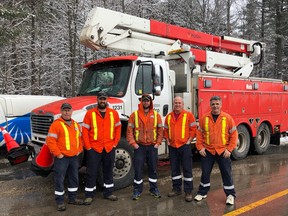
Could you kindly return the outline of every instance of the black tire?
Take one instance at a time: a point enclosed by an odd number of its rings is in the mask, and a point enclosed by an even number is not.
[[[114,167],[113,172],[114,190],[118,190],[126,187],[130,185],[133,181],[134,175],[133,160],[134,150],[132,146],[125,140],[127,139],[122,137],[119,142],[115,151],[115,163]],[[103,177],[102,166],[100,165],[98,174],[97,183],[101,186],[103,186]]]
[[[268,125],[264,123],[262,123],[259,127],[257,131],[256,137],[254,139],[254,144],[253,149],[255,153],[259,154],[263,154],[268,149],[270,142],[271,135]]]
[[[238,138],[236,150],[235,148],[232,153],[232,158],[235,160],[240,160],[246,158],[248,154],[250,147],[250,135],[248,129],[243,125],[239,125],[237,128],[238,134]]]
[[[116,190],[127,187],[128,186],[133,182],[134,175],[133,160],[134,154],[134,150],[132,146],[126,141],[126,138],[121,138],[115,152],[115,165],[113,170],[114,184],[114,189]]]

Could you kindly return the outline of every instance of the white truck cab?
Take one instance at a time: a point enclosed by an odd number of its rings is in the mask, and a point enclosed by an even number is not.
[[[48,103],[64,99],[63,97],[53,96],[47,96],[25,95],[6,95],[0,94],[0,126],[6,129],[14,140],[20,145],[27,144],[31,141],[30,113],[34,108],[41,106]],[[0,148],[2,149],[6,148],[5,141],[4,141],[2,133],[0,133]]]

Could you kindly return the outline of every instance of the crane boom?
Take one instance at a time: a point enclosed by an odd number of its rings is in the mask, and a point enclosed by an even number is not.
[[[152,55],[157,56],[157,55],[168,56],[177,52],[186,52],[190,51],[194,56],[195,62],[206,66],[207,71],[218,73],[229,73],[246,76],[249,76],[253,68],[252,56],[258,56],[262,51],[261,43],[254,41],[247,40],[224,36],[216,36],[201,32],[173,25],[168,24],[154,20],[150,20],[110,10],[98,7],[91,9],[80,36],[80,40],[82,44],[94,50],[100,50],[106,48]]]
[[[198,31],[193,30],[177,26],[168,24],[154,20],[150,20],[150,32],[151,34],[166,38],[175,39],[181,40],[182,43],[192,44],[197,46],[208,47],[212,48],[213,50],[217,49],[220,50],[224,50],[233,52],[237,52],[249,54],[251,52],[253,43],[256,42],[246,40],[229,37],[222,36],[222,37],[209,34]]]

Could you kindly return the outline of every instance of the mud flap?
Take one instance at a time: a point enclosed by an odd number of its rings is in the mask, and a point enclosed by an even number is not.
[[[281,135],[280,133],[276,133],[272,135],[270,140],[270,144],[276,145],[280,145],[280,141]]]

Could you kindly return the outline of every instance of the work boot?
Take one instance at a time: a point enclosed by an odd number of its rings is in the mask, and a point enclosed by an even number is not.
[[[233,195],[228,195],[226,200],[226,204],[230,205],[234,205],[234,199],[235,199]]]
[[[83,205],[83,200],[77,199],[73,199],[75,200],[70,200],[69,199],[68,204],[77,205]]]
[[[197,194],[194,198],[195,201],[201,201],[203,199],[207,198],[207,195],[205,195]]]
[[[66,209],[66,207],[64,203],[60,203],[62,204],[57,204],[57,210],[60,211],[65,211]]]
[[[132,196],[132,200],[138,200],[140,197],[141,193],[136,190],[137,191],[134,191]]]
[[[117,201],[118,200],[117,196],[116,196],[112,194],[107,197],[104,197],[104,199],[107,199],[111,201]]]
[[[91,204],[93,200],[93,198],[89,197],[87,199],[86,197],[83,204],[86,205],[91,205]]]
[[[192,193],[185,193],[185,201],[187,202],[191,202],[193,199]]]
[[[181,191],[171,190],[173,191],[169,193],[168,196],[169,197],[173,197],[181,195],[183,193]]]
[[[161,198],[161,195],[158,189],[159,188],[154,188],[156,189],[150,190],[150,195],[151,195],[157,198]]]

